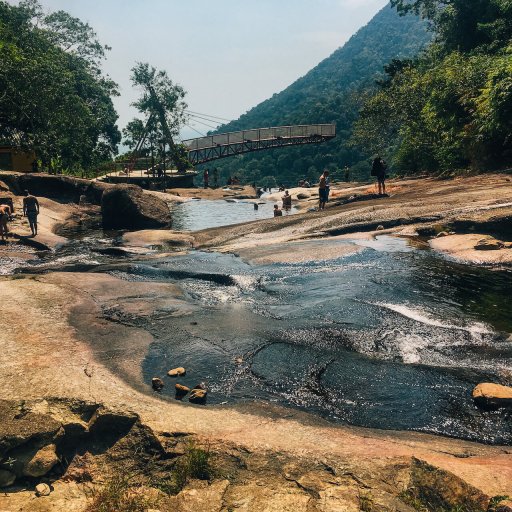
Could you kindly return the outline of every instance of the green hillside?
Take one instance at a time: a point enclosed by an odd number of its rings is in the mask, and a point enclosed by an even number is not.
[[[342,168],[348,165],[352,170],[352,177],[365,177],[368,173],[368,159],[372,156],[350,147],[348,142],[352,132],[352,126],[363,102],[364,90],[373,86],[384,65],[394,58],[404,58],[416,55],[432,38],[424,22],[413,16],[400,18],[395,10],[387,5],[366,26],[361,29],[343,46],[305,75],[284,90],[258,105],[235,121],[219,127],[218,132],[232,131],[251,128],[293,124],[327,123],[335,122],[337,126],[337,138],[327,144],[272,150],[220,160],[215,163],[223,179],[230,175],[238,175],[244,181],[264,185],[272,183],[272,177],[288,185],[295,183],[301,177],[308,176],[315,177],[323,168],[328,167],[340,178]]]

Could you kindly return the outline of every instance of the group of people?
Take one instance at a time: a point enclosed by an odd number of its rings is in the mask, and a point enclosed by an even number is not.
[[[371,174],[377,179],[378,189],[378,194],[383,196],[386,192],[385,181],[387,177],[387,164],[378,154],[372,163]],[[329,201],[330,189],[330,174],[328,170],[324,170],[319,179],[319,203],[318,210],[324,210],[327,202]],[[291,197],[287,190],[283,199],[283,208],[287,209],[291,208]],[[274,205],[274,217],[282,216],[282,210],[280,210],[278,205]],[[300,180],[298,184],[301,187],[310,187],[306,180]],[[345,178],[348,182],[350,169],[346,166],[345,171]]]
[[[285,194],[282,197],[282,202],[283,208],[285,211],[289,211],[291,209],[292,205],[292,198],[288,190],[285,190]],[[274,204],[274,217],[278,217],[283,215],[283,213],[282,209],[280,209],[278,204]]]
[[[24,191],[23,206],[23,215],[27,217],[32,234],[33,237],[37,235],[38,228],[37,223],[37,218],[39,214],[39,203],[36,197],[32,195],[26,190]],[[10,233],[9,229],[8,222],[12,220],[14,209],[11,201],[0,204],[0,236],[2,241],[6,241],[7,237]]]
[[[203,173],[203,181],[204,187],[205,189],[209,187],[210,173],[209,169],[207,168],[206,168]],[[213,185],[216,189],[218,186],[219,174],[217,168],[214,168],[212,172],[213,180]],[[229,181],[232,180],[231,176],[229,180],[228,179],[228,184],[229,186]]]

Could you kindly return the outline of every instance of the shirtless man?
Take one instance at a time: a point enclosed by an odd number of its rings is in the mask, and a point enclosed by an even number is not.
[[[7,224],[8,221],[12,212],[10,206],[6,204],[0,204],[0,231],[1,241],[5,241],[7,236],[9,232]]]
[[[29,194],[29,192],[25,189],[24,194],[25,196],[23,200],[23,213],[28,219],[30,227],[32,232],[32,236],[37,236],[37,217],[39,213],[39,204],[37,198]]]
[[[274,217],[278,217],[283,215],[282,210],[280,210],[278,204],[274,205]]]

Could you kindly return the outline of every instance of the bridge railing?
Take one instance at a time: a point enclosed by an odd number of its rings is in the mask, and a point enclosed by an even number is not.
[[[328,137],[334,137],[336,134],[336,126],[333,124],[316,124],[312,125],[299,125],[252,129],[226,133],[185,140],[182,142],[190,152],[214,147],[247,142],[253,142],[276,139],[297,138],[305,138],[317,136]]]

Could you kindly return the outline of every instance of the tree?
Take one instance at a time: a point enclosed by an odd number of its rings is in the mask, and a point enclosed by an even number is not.
[[[96,45],[95,34],[91,29],[75,20],[72,25],[65,22],[71,18],[59,13],[60,29],[56,28],[57,20],[50,15],[44,16],[38,1],[29,0],[14,7],[0,0],[0,92],[0,138],[6,142],[20,147],[34,149],[39,157],[47,163],[58,161],[62,167],[71,169],[90,168],[115,154],[120,137],[116,124],[117,116],[111,98],[118,94],[116,84],[102,74],[97,66],[100,53],[93,49]],[[65,40],[71,41],[76,40],[73,49],[68,46],[66,50],[61,47]],[[73,25],[78,32],[73,37]]]
[[[456,50],[464,53],[483,46],[495,48],[502,48],[508,45],[512,36],[512,2],[508,0],[391,0],[391,5],[396,8],[401,15],[413,13],[429,20],[445,52]]]
[[[388,78],[380,83],[380,89],[368,98],[355,125],[353,141],[360,147],[370,147],[377,152],[384,151],[391,155],[394,166],[402,170],[422,170],[433,171],[472,167],[498,168],[512,163],[512,48],[503,44],[511,35],[510,0],[446,0],[440,1],[418,0],[412,1],[392,0],[401,13],[413,12],[430,18],[439,32],[436,40],[423,55],[404,66],[392,62],[387,68]]]
[[[132,70],[131,82],[142,89],[142,97],[132,104],[146,117],[145,126],[150,137],[160,132],[164,152],[165,145],[169,145],[171,157],[180,172],[184,171],[190,166],[186,150],[183,146],[175,144],[174,139],[179,133],[180,129],[187,119],[185,112],[187,105],[184,100],[186,94],[183,88],[177,84],[174,84],[165,71],[158,71],[147,63],[138,63]]]

